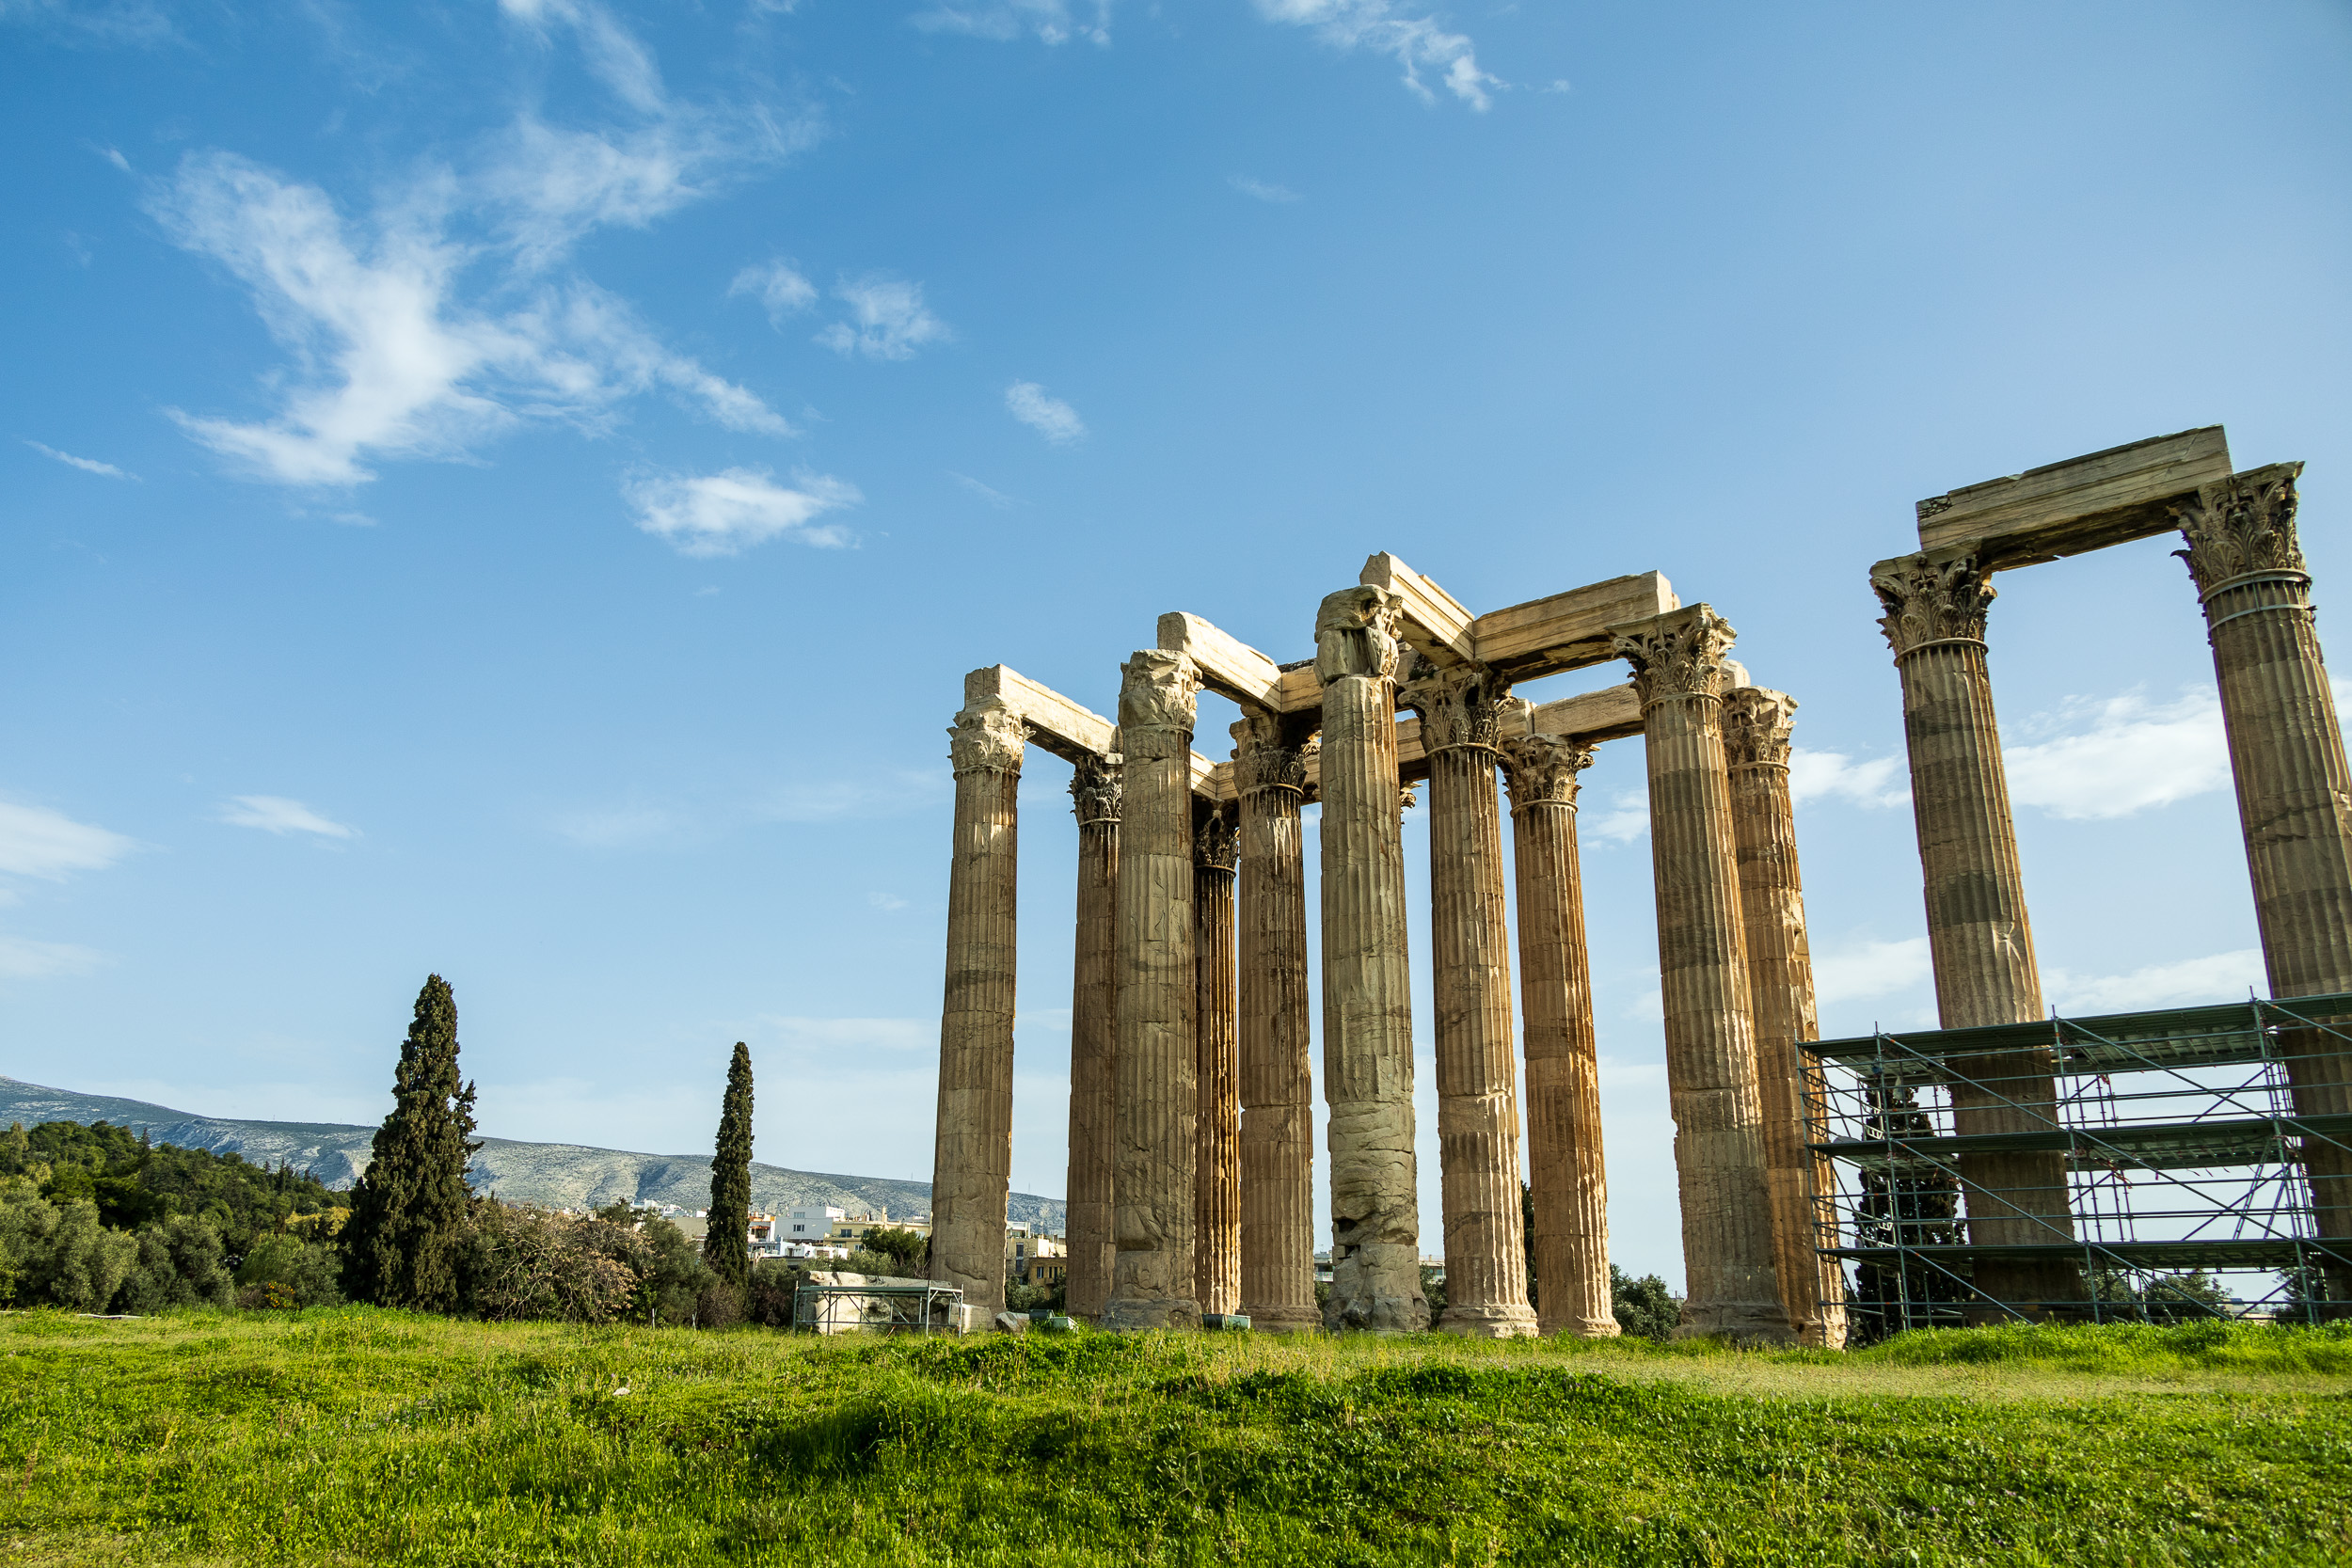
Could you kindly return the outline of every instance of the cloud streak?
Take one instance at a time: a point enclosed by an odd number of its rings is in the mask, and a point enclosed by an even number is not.
[[[111,464],[72,454],[34,440],[25,439],[24,445],[60,463],[92,474],[135,482],[137,477]]]
[[[1256,0],[1257,10],[1267,22],[1307,28],[1327,44],[1343,51],[1367,50],[1391,56],[1403,67],[1403,85],[1426,102],[1434,102],[1434,95],[1422,79],[1423,71],[1435,72],[1448,92],[1481,113],[1492,106],[1488,89],[1503,84],[1479,68],[1470,38],[1445,30],[1431,17],[1402,14],[1392,0]]]
[[[1048,394],[1042,386],[1033,382],[1014,381],[1005,392],[1005,405],[1016,420],[1035,430],[1048,441],[1060,446],[1073,443],[1087,435],[1087,427],[1073,406]]]
[[[2114,819],[2225,787],[2231,775],[2217,693],[2209,688],[2186,689],[2175,703],[2156,705],[2136,690],[2099,703],[2076,699],[2036,721],[2042,729],[2088,721],[2086,728],[2044,741],[2003,750],[2011,798],[2069,820]]]
[[[93,825],[78,822],[49,808],[0,801],[0,873],[60,882],[75,872],[106,869],[130,854],[137,846],[131,838]]]
[[[276,796],[247,795],[231,797],[219,807],[215,819],[227,824],[255,829],[281,836],[302,834],[336,840],[349,840],[360,836],[358,830],[323,816],[301,801]]]
[[[860,355],[871,359],[906,360],[927,344],[953,340],[953,332],[924,306],[922,285],[871,274],[860,278],[843,280],[834,291],[836,299],[851,307],[849,321],[834,323],[818,335],[815,341],[846,357]]]
[[[624,494],[637,513],[637,526],[690,557],[725,556],[779,538],[820,547],[846,547],[852,540],[848,530],[836,524],[816,524],[816,517],[863,502],[862,493],[849,482],[803,470],[795,473],[793,485],[779,484],[766,469],[731,467],[712,475],[642,475],[626,482]]]
[[[962,3],[937,4],[910,17],[911,24],[923,31],[955,33],[997,41],[1010,41],[1031,34],[1050,46],[1080,40],[1106,47],[1110,41],[1109,27],[1112,0],[1095,0],[1091,7],[1064,0],[966,0]]]
[[[1235,190],[1257,200],[1271,204],[1286,204],[1297,202],[1300,198],[1298,194],[1282,185],[1261,181],[1251,177],[1236,174],[1229,178],[1229,184]]]
[[[107,960],[103,954],[79,945],[0,936],[0,980],[32,980],[86,975],[97,972]]]

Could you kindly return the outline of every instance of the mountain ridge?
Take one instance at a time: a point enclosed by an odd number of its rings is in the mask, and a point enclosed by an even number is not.
[[[140,1101],[59,1089],[0,1075],[0,1122],[99,1121],[144,1130],[157,1142],[310,1169],[331,1189],[347,1190],[370,1162],[374,1127],[206,1117]],[[711,1160],[707,1156],[642,1153],[578,1145],[485,1137],[468,1176],[474,1188],[510,1200],[555,1208],[583,1209],[622,1200],[673,1204],[691,1210],[708,1206]],[[930,1212],[928,1182],[800,1171],[755,1162],[752,1167],[753,1203],[763,1211],[779,1211],[797,1204],[829,1204],[857,1214],[886,1212],[902,1219]],[[1057,1231],[1064,1226],[1064,1202],[1016,1192],[1009,1196],[1009,1218]]]

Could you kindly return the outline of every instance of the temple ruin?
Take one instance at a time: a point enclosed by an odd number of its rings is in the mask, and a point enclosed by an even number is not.
[[[999,665],[971,673],[951,736],[956,787],[930,1272],[989,1313],[1000,1306],[1012,1104],[1018,777],[1029,744],[1069,760],[1079,838],[1069,1127],[1069,1310],[1110,1329],[1181,1327],[1238,1311],[1259,1328],[1612,1336],[1607,1196],[1577,833],[1578,779],[1602,743],[1640,735],[1646,759],[1665,1043],[1687,1283],[1681,1334],[1836,1346],[1847,1338],[1846,1261],[1865,1253],[1856,1196],[1873,1180],[1839,1175],[1864,1144],[1894,1149],[1884,1085],[1933,1082],[1941,1150],[1901,1156],[1958,1173],[1976,1301],[2031,1316],[2082,1299],[2057,1037],[1953,1043],[1894,1072],[1820,1041],[1788,773],[1795,700],[1749,683],[1725,618],[1645,572],[1476,615],[1391,555],[1378,554],[1316,610],[1311,657],[1281,663],[1186,612],[1161,616],[1155,642],[1123,663],[1115,721]],[[2211,629],[2274,996],[2352,992],[2352,791],[2294,535],[2294,464],[2232,474],[2218,428],[2138,444],[1921,502],[1919,552],[1871,569],[1900,679],[1938,1001],[1947,1032],[2044,1022],[1993,711],[1984,633],[1991,574],[2178,527]],[[1447,1307],[1433,1325],[1422,1291],[1402,810],[1427,785],[1433,1017]],[[2286,1033],[2280,1057],[2319,1248],[2341,1275],[2352,1174],[2335,1122],[2350,1130],[2345,1039],[2321,1024]],[[1327,1307],[1316,1309],[1304,804],[1319,802],[1321,1025],[1332,1273]],[[1629,682],[1543,705],[1514,697],[1515,686],[1622,659]],[[1194,751],[1201,689],[1240,706],[1228,762]],[[1859,1085],[1876,1143],[1841,1125],[1833,1101]],[[1521,1103],[1534,1235],[1522,1233]]]

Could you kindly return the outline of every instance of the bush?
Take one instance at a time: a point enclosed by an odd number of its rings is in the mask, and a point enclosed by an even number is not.
[[[1613,1311],[1624,1334],[1662,1341],[1670,1338],[1680,1318],[1681,1299],[1671,1296],[1661,1277],[1655,1275],[1633,1278],[1613,1263],[1611,1267]]]
[[[138,1258],[140,1247],[135,1237],[103,1227],[95,1201],[84,1197],[53,1204],[23,1182],[11,1182],[0,1199],[0,1247],[8,1255],[0,1271],[8,1275],[13,1301],[24,1306],[48,1305],[81,1312],[104,1312]]]
[[[928,1238],[904,1227],[870,1227],[861,1239],[861,1249],[885,1255],[894,1260],[894,1267],[888,1273],[919,1276],[926,1264],[929,1247]]]
[[[793,1324],[797,1290],[804,1275],[804,1270],[775,1259],[761,1259],[755,1267],[744,1305],[744,1318],[750,1322],[772,1328],[790,1329]]]
[[[485,1319],[550,1319],[587,1323],[607,1323],[628,1314],[638,1296],[640,1278],[650,1272],[651,1250],[634,1231],[600,1219],[577,1219],[490,1201],[474,1214],[464,1254],[464,1284],[471,1309]]]
[[[170,1308],[193,1307],[227,1307],[232,1304],[232,1284],[220,1238],[210,1223],[200,1218],[180,1215],[143,1227],[135,1235],[136,1256],[115,1301],[119,1310],[144,1315]]]
[[[332,1244],[307,1242],[294,1235],[262,1237],[248,1252],[234,1275],[240,1290],[239,1304],[274,1307],[341,1306],[344,1299],[340,1288],[341,1254]]]
[[[692,1318],[693,1326],[714,1329],[735,1326],[744,1321],[744,1293],[725,1281],[714,1278],[700,1293]]]

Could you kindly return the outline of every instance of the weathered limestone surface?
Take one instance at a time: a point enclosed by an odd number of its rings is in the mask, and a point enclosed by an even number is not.
[[[1722,711],[1756,1049],[1758,1085],[1772,1196],[1777,1268],[1785,1307],[1803,1344],[1842,1349],[1847,1332],[1842,1265],[1819,1256],[1816,1196],[1836,1191],[1830,1160],[1808,1149],[1808,1119],[1817,1111],[1797,1042],[1820,1037],[1788,768],[1795,701],[1784,693],[1750,686],[1725,693]]]
[[[1332,1174],[1333,1277],[1326,1317],[1327,1327],[1414,1332],[1427,1327],[1428,1308],[1420,1286],[1410,1002],[1395,747],[1394,699],[1399,609],[1393,594],[1360,586],[1327,596],[1318,613],[1316,669],[1323,685],[1321,867],[1324,1063]]]
[[[1027,725],[1002,703],[993,701],[962,709],[949,733],[956,789],[935,1136],[931,1268],[934,1278],[962,1288],[966,1303],[994,1310],[1003,1307],[1005,1229],[1009,1179],[1016,973],[1017,796]]]
[[[2296,531],[2298,462],[2256,469],[2202,486],[2194,503],[2177,509],[2187,564],[2206,612],[2271,994],[2277,999],[2352,990],[2352,779],[2316,633],[2310,578]],[[2327,1034],[2297,1031],[2285,1038],[2296,1111],[2306,1116],[2352,1114],[2352,1054]],[[2352,1238],[2352,1152],[2314,1136],[2304,1140],[2321,1236]],[[2352,1268],[2331,1270],[2331,1297],[2352,1298]]]
[[[1241,1309],[1258,1331],[1298,1331],[1321,1325],[1313,1291],[1313,1177],[1309,974],[1301,819],[1310,740],[1302,741],[1276,716],[1260,708],[1232,726],[1239,816],[1238,890]]]
[[[1240,1310],[1240,1164],[1234,913],[1234,890],[1237,835],[1232,807],[1210,807],[1198,811],[1195,831],[1195,940],[1198,991],[1196,1077],[1198,1092],[1194,1203],[1194,1295],[1201,1311],[1227,1314]]]
[[[1754,1033],[1720,713],[1724,657],[1734,635],[1728,624],[1703,603],[1614,629],[1615,647],[1632,665],[1645,717],[1667,1059],[1689,1291],[1677,1336],[1717,1335],[1740,1342],[1794,1340],[1777,1281]]]
[[[1436,1324],[1440,1331],[1487,1338],[1534,1334],[1537,1320],[1528,1303],[1518,1148],[1520,1131],[1514,1062],[1511,979],[1496,772],[1498,735],[1509,687],[1484,667],[1467,663],[1422,676],[1401,689],[1400,701],[1417,710],[1430,763],[1430,825],[1434,1003],[1448,1305]]]
[[[1584,926],[1577,834],[1578,774],[1594,760],[1591,747],[1563,735],[1528,733],[1502,744],[1511,799],[1526,1066],[1527,1132],[1539,1327],[1547,1335],[1566,1331],[1583,1338],[1614,1337],[1622,1331],[1613,1313],[1609,1270],[1606,1184],[1595,1029]]]
[[[1114,1330],[1193,1326],[1199,1322],[1193,1270],[1194,1165],[1197,1107],[1195,1033],[1198,976],[1195,970],[1190,740],[1196,714],[1197,676],[1184,655],[1143,649],[1123,665],[1119,714],[1124,775],[1117,895],[1115,1259],[1112,1293],[1100,1321]]]
[[[1964,549],[1897,558],[1873,567],[1871,582],[1886,611],[1881,622],[1900,672],[1908,753],[1941,1025],[1946,1028],[2038,1021],[2044,1013],[1990,688],[1984,634],[1994,590],[1979,562]],[[2074,1240],[2063,1155],[2052,1151],[1968,1155],[1960,1161],[1971,1241],[1978,1245],[2058,1243]],[[1958,1135],[2046,1131],[2056,1126],[2055,1061],[2046,1049],[1962,1060],[1954,1069],[1972,1082],[1953,1085],[1953,1130]],[[2084,1300],[2081,1272],[2072,1261],[1993,1261],[1977,1263],[1977,1290],[1996,1301],[2019,1305]]]
[[[1115,921],[1121,772],[1117,761],[1089,756],[1077,763],[1071,784],[1079,832],[1073,1008],[1067,1225],[1069,1256],[1066,1287],[1067,1310],[1092,1323],[1098,1319],[1109,1294],[1115,1253],[1113,1224],[1115,1108]]]
[[[2216,425],[2152,438],[1969,486],[1920,501],[1915,508],[1922,551],[1965,550],[1986,573],[2024,566],[2170,531],[2174,504],[2193,499],[2199,485],[2227,478],[2230,465],[2224,431]]]

